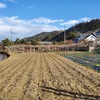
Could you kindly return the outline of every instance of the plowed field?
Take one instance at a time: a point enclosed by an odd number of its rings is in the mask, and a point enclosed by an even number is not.
[[[9,58],[5,60],[0,62],[0,100],[100,100],[100,73],[98,73],[90,69],[77,64],[72,61],[53,53],[31,53],[27,54],[18,54],[14,55]]]

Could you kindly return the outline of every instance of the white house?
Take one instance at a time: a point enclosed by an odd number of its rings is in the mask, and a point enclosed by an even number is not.
[[[92,41],[93,42],[97,40],[97,36],[93,33],[89,34],[84,34],[86,33],[82,34],[79,34],[81,35],[77,37],[75,41],[78,42],[82,40],[88,41],[88,42]]]
[[[97,40],[97,36],[93,33],[90,34],[85,37],[86,42],[87,41],[96,41]]]

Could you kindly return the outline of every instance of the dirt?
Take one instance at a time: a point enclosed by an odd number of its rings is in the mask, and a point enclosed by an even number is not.
[[[21,54],[17,54],[13,55],[7,59],[3,61],[0,62],[0,100],[100,100],[100,74],[93,70],[77,64],[72,61],[58,55],[54,53],[26,53]]]

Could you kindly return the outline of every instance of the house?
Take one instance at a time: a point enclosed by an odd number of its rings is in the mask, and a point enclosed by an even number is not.
[[[54,43],[50,41],[41,41],[37,43],[40,43],[38,44],[45,45],[50,45]]]
[[[92,33],[88,34],[87,32],[87,34],[83,33],[85,34],[80,34],[80,36],[79,36],[75,39],[75,43],[77,43],[81,41],[93,42],[97,40],[97,38],[96,34]]]
[[[88,35],[84,38],[86,41],[92,41],[93,42],[97,40],[97,38],[96,34],[92,33]]]

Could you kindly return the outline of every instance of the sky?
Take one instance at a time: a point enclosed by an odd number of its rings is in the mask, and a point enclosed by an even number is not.
[[[17,38],[22,39],[20,38],[29,37],[38,34],[42,32],[50,32],[56,30],[64,30],[64,25],[66,30],[76,24],[83,22],[86,22],[96,18],[100,19],[100,0],[0,0],[0,41],[6,38],[7,38],[11,39],[11,32],[12,34],[12,38],[14,40]]]

